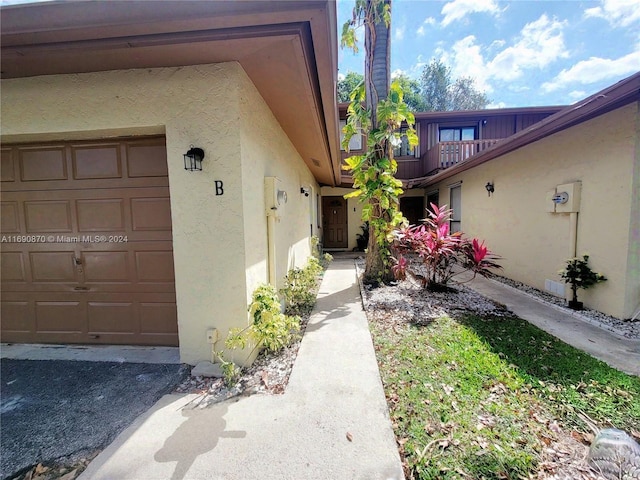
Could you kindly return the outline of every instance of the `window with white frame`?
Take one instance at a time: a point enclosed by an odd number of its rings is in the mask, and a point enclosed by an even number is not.
[[[351,137],[349,144],[349,151],[362,150],[362,135],[355,135]],[[344,139],[344,134],[342,130],[345,125],[346,127],[346,120],[340,120],[340,134],[341,150],[345,152],[345,148],[342,146],[342,142]]]

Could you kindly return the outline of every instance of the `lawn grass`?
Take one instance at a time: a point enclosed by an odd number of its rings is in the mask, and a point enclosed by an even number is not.
[[[640,378],[624,374],[566,344],[519,318],[485,318],[473,315],[466,315],[454,320],[446,315],[425,326],[371,321],[371,328],[394,427],[410,479],[508,479],[527,478],[535,471],[542,449],[549,444],[558,429],[589,431],[577,412],[586,414],[602,427],[611,425],[628,430],[640,428]]]

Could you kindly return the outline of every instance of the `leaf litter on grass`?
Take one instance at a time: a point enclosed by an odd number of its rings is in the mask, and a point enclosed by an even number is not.
[[[629,429],[640,422],[639,407],[631,400],[640,394],[640,380],[617,371],[513,316],[505,308],[462,286],[449,293],[428,293],[408,282],[364,291],[365,303],[399,448],[408,479],[599,479],[598,475],[589,469],[585,462],[590,431],[576,414],[584,410],[601,425]],[[626,393],[614,395],[619,390]]]

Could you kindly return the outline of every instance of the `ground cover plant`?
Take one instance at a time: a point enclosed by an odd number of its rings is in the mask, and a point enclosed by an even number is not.
[[[467,289],[458,286],[454,292],[429,292],[407,281],[396,285],[365,291],[368,315],[393,424],[408,479],[517,479],[552,478],[595,479],[599,477],[588,469],[583,458],[593,433],[583,419],[590,419],[600,428],[614,427],[623,429],[638,437],[640,426],[640,378],[622,373],[564,343],[496,305],[488,307]],[[564,469],[565,476],[551,477]],[[568,467],[567,459],[573,457],[573,463]]]

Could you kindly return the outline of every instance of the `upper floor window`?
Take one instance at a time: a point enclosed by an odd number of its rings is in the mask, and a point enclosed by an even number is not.
[[[350,139],[349,146],[349,151],[360,150],[362,149],[362,135],[355,135]],[[344,134],[341,129],[346,125],[346,120],[340,120],[340,134],[341,150],[345,152],[345,148],[341,145],[344,138]]]
[[[404,133],[405,129],[400,130],[401,135],[398,143],[394,147],[394,152],[393,150],[394,157],[405,157],[409,156],[414,157],[419,157],[419,145],[410,146],[406,133]],[[418,134],[418,125],[415,126],[416,134]]]
[[[474,140],[476,137],[476,127],[448,127],[446,128],[440,128],[439,133],[439,141],[455,141]]]

